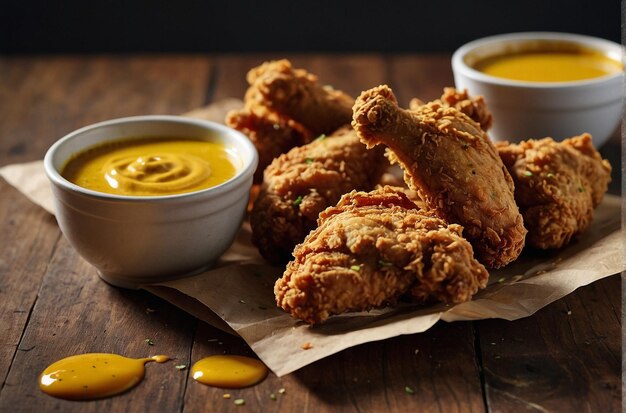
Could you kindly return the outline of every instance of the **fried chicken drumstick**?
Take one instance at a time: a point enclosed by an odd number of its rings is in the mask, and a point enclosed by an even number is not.
[[[360,311],[392,303],[401,295],[406,294],[421,303],[433,301],[456,303],[467,301],[481,288],[486,286],[488,274],[483,265],[474,259],[471,245],[461,235],[462,227],[455,224],[449,225],[442,220],[418,209],[403,193],[388,186],[368,193],[353,191],[343,196],[338,204],[323,211],[319,218],[319,224],[294,251],[294,260],[289,263],[282,278],[276,282],[274,291],[278,305],[295,317],[311,324],[323,322],[330,316],[348,311]]]
[[[503,161],[515,181],[515,198],[523,215],[525,225],[528,230],[527,244],[540,249],[559,248],[569,243],[572,238],[586,230],[590,224],[594,209],[601,202],[610,181],[611,167],[608,161],[604,160],[593,146],[591,137],[588,133],[557,142],[550,138],[535,140],[529,140],[516,144],[505,142],[497,142],[496,146]]]
[[[399,163],[404,170],[406,183],[412,188],[418,191],[428,206],[447,222],[458,223],[464,227],[464,235],[473,246],[478,259],[488,267],[496,268],[504,266],[517,258],[523,248],[526,231],[522,218],[514,199],[513,181],[493,145],[479,124],[455,108],[435,102],[424,105],[412,110],[404,110],[398,107],[397,100],[388,86],[384,85],[363,92],[357,100],[353,109],[353,125],[362,141],[370,148],[382,143],[391,150],[390,159]]]
[[[294,69],[288,60],[278,60],[264,63],[248,72],[247,79],[249,86],[244,98],[244,108],[231,112],[226,116],[226,124],[246,134],[255,146],[259,154],[259,164],[254,182],[261,182],[265,167],[276,157],[294,147],[303,145],[310,142],[321,134],[328,134],[351,121],[353,98],[340,91],[319,84],[316,76],[301,69]]]
[[[350,127],[346,126],[327,137],[318,139],[306,145],[295,148],[277,158],[266,168],[261,192],[254,203],[250,218],[252,233],[252,241],[267,260],[276,264],[286,263],[292,256],[293,249],[316,225],[318,214],[327,207],[335,204],[342,195],[353,190],[371,190],[378,182],[385,169],[389,164],[384,157],[384,148],[368,150]]]

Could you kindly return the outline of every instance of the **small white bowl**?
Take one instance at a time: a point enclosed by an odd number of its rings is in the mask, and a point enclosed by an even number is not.
[[[84,127],[60,139],[48,151],[44,160],[45,171],[52,184],[55,201],[56,218],[63,233],[83,258],[96,267],[101,278],[111,284],[126,288],[138,288],[144,284],[170,280],[192,274],[211,267],[225,250],[232,244],[244,217],[253,175],[259,159],[255,148],[244,135],[228,127],[208,121],[175,116],[138,116],[107,121]],[[204,190],[168,196],[125,196],[102,193],[80,187],[60,176],[61,169],[72,156],[86,149],[106,142],[129,138],[143,139],[151,137],[192,138],[224,143],[239,162],[236,166],[236,175],[225,183]]]
[[[452,66],[456,87],[460,89],[467,89],[471,95],[482,95],[494,117],[493,129],[489,133],[494,140],[506,140],[515,142],[530,138],[541,138],[549,136],[558,140],[588,132],[592,134],[594,145],[599,148],[615,131],[622,115],[623,73],[579,81],[549,82],[534,82],[510,80],[485,74],[471,67],[477,62],[490,56],[503,55],[522,49],[539,48],[547,42],[572,44],[602,53],[618,62],[622,62],[622,45],[607,40],[575,34],[540,32],[529,32],[493,36],[473,41],[459,48],[452,57]]]

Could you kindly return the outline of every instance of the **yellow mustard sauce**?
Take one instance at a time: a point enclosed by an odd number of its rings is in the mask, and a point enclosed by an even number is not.
[[[582,49],[567,51],[532,51],[492,56],[479,61],[473,66],[476,70],[492,76],[514,80],[540,82],[565,82],[591,79],[618,73],[622,71],[623,67],[621,63],[601,53],[591,50]]]
[[[67,357],[52,364],[45,369],[39,377],[39,386],[42,391],[54,397],[71,400],[91,400],[110,396],[124,392],[136,386],[143,378],[145,374],[145,363],[150,362],[164,363],[169,360],[168,356],[160,355],[147,358],[133,359],[114,354],[102,353],[88,353]]]
[[[190,139],[174,138],[159,138],[135,139],[131,138],[98,146],[85,150],[69,160],[63,169],[61,175],[70,182],[85,188],[100,192],[120,195],[143,196],[171,195],[196,191],[216,186],[232,178],[236,172],[233,156],[227,147],[221,143]]]
[[[241,388],[251,386],[263,380],[268,374],[268,368],[259,360],[243,356],[231,355],[214,355],[202,359],[196,362],[192,367],[191,372],[193,379],[201,383],[212,386],[226,388]]]

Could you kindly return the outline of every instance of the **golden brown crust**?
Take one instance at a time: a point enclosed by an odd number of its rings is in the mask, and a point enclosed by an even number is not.
[[[255,146],[259,154],[259,162],[255,176],[255,183],[261,182],[264,170],[274,158],[294,147],[303,145],[310,142],[321,134],[329,134],[341,126],[350,122],[353,99],[342,92],[319,85],[316,77],[302,69],[294,69],[288,60],[278,60],[264,63],[248,72],[247,78],[249,85],[244,98],[244,108],[227,113],[226,124],[246,134]]]
[[[482,96],[471,97],[465,89],[461,91],[451,87],[446,87],[440,99],[432,102],[446,106],[453,107],[466,115],[473,120],[478,123],[483,131],[487,131],[493,124],[493,116],[486,106],[486,102]],[[417,110],[425,104],[420,99],[415,98],[410,101],[410,110]]]
[[[354,189],[361,190],[369,190],[374,187],[388,164],[383,156],[383,148],[368,151],[350,127],[346,126],[330,136],[293,149],[274,160],[265,171],[263,188],[253,207],[250,219],[252,230],[252,240],[264,257],[274,263],[284,263],[290,259],[294,248],[316,225],[318,214],[327,207],[336,203],[342,195]]]
[[[446,221],[463,225],[465,237],[471,242],[479,260],[484,264],[493,268],[501,267],[516,259],[523,248],[526,231],[513,194],[513,182],[494,146],[479,125],[457,109],[437,102],[428,103],[414,110],[404,110],[399,107],[391,89],[384,85],[363,92],[354,105],[353,126],[364,143],[370,147],[380,144],[386,145],[391,151],[390,160],[400,163],[405,172],[405,180],[410,187],[418,191],[421,198]]]
[[[304,126],[286,117],[261,107],[253,108],[244,108],[240,110],[232,111],[227,115],[226,124],[231,127],[238,130],[247,135],[257,150],[259,157],[258,167],[255,173],[254,182],[258,183],[262,181],[264,169],[277,157],[291,147],[304,145],[314,139],[314,134]]]
[[[482,265],[474,259],[471,245],[461,235],[462,228],[458,225],[448,225],[442,220],[418,209],[402,192],[390,187],[384,187],[368,193],[354,191],[343,196],[337,206],[330,207],[320,214],[319,225],[294,251],[294,260],[289,263],[283,277],[276,282],[275,293],[278,305],[296,317],[312,324],[322,322],[332,315],[384,306],[394,302],[401,294],[408,294],[417,302],[437,301],[455,303],[466,301],[487,284],[488,274]]]
[[[354,99],[346,94],[329,86],[320,85],[316,76],[302,69],[295,69],[287,59],[265,63],[248,74],[248,78],[255,87],[262,98],[264,105],[304,125],[316,134],[327,134],[346,124],[350,123],[352,114],[351,108],[354,103]]]
[[[591,136],[585,134],[557,142],[550,138],[523,141],[518,144],[497,141],[496,146],[515,183],[515,198],[524,217],[524,223],[528,230],[527,243],[531,246],[542,249],[559,248],[569,243],[573,237],[585,231],[591,222],[594,208],[600,203],[611,179],[611,167],[608,161],[604,160],[593,146]]]

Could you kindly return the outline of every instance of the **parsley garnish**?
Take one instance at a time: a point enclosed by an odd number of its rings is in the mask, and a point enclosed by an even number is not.
[[[303,197],[302,196],[298,196],[293,202],[293,206],[297,207],[298,206],[302,203],[303,199]]]

